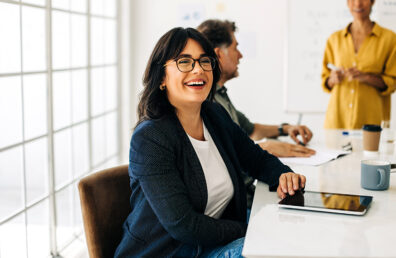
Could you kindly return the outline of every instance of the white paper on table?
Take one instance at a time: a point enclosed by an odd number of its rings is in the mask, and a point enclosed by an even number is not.
[[[325,163],[332,160],[351,153],[351,151],[337,150],[331,149],[317,148],[319,149],[315,149],[316,153],[316,154],[310,157],[297,157],[283,158],[279,158],[282,163],[289,164],[308,165],[313,166],[317,166]]]

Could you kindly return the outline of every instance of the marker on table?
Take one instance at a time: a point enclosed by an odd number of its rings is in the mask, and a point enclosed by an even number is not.
[[[349,131],[342,131],[342,135],[345,136],[362,136],[362,132],[359,130],[351,130]]]

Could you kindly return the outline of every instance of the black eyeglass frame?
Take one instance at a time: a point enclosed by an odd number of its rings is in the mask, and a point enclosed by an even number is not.
[[[173,61],[176,62],[176,66],[180,72],[187,73],[193,71],[195,67],[196,62],[198,62],[201,68],[205,71],[213,71],[213,70],[216,66],[216,59],[210,56],[202,56],[198,59],[195,59],[191,57],[182,56],[174,59]],[[186,71],[182,71],[179,67],[178,61],[181,59],[189,59],[193,60],[192,67],[191,65],[191,70]],[[202,58],[209,58],[209,59],[211,62],[211,69],[209,70],[206,69],[202,66],[201,61]],[[168,64],[164,64],[164,68],[166,65]]]

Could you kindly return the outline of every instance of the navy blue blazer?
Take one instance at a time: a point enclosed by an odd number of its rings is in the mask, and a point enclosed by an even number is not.
[[[246,220],[246,191],[240,171],[244,171],[254,178],[267,183],[272,190],[277,189],[279,176],[283,173],[292,171],[289,167],[284,165],[274,156],[263,150],[251,140],[245,132],[236,124],[232,120],[224,108],[217,104],[205,101],[202,105],[201,114],[204,122],[226,165],[234,187],[234,195],[220,219],[215,219],[204,215],[207,202],[207,190],[205,177],[200,162],[188,137],[176,116],[172,114],[156,120],[148,120],[143,122],[136,127],[131,140],[129,173],[132,192],[130,199],[132,210],[124,224],[124,231],[122,239],[115,253],[115,257],[172,256],[182,244],[209,246],[219,246],[245,236],[247,227]]]

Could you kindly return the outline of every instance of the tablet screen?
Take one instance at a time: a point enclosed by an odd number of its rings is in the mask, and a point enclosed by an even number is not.
[[[280,206],[286,208],[292,208],[312,210],[332,212],[352,214],[360,215],[364,214],[372,200],[372,196],[355,195],[334,193],[321,192],[303,191],[297,191],[295,195],[286,197],[279,202]]]

